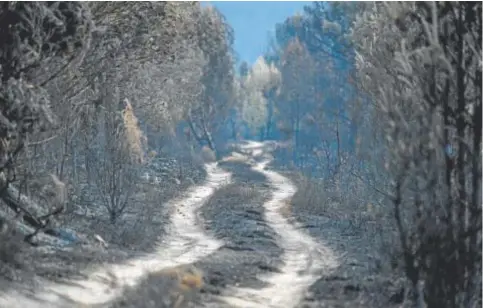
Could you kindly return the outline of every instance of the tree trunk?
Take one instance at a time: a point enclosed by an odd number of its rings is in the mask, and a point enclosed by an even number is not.
[[[198,142],[199,146],[203,146],[203,139],[198,133],[195,126],[194,122],[191,117],[190,115],[188,118],[188,124],[192,133],[192,135],[196,138],[194,139]]]
[[[273,122],[273,103],[269,101],[268,106],[268,112],[266,124],[265,139],[271,139],[272,130]]]
[[[114,225],[116,223],[118,215],[117,214],[115,210],[111,210],[109,213],[110,223]]]

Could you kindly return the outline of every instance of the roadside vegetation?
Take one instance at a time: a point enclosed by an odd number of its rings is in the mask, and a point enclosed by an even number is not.
[[[252,65],[238,61],[233,47],[234,33],[224,16],[215,7],[193,2],[4,2],[0,5],[0,275],[6,279],[34,283],[25,272],[54,279],[73,275],[90,264],[125,259],[137,252],[151,250],[167,224],[169,213],[162,205],[205,178],[204,163],[222,161],[242,139],[272,140],[273,167],[288,174],[300,189],[284,210],[284,215],[321,233],[310,233],[324,241],[324,228],[333,221],[347,233],[347,239],[371,248],[371,260],[360,261],[374,273],[397,281],[389,296],[392,303],[431,308],[481,306],[482,210],[481,202],[482,64],[482,6],[480,2],[313,2],[303,12],[280,22],[266,52]],[[249,187],[228,188],[225,193],[248,199],[254,196]],[[197,273],[193,288],[201,289],[201,277]],[[174,274],[176,283],[184,284],[182,275]]]

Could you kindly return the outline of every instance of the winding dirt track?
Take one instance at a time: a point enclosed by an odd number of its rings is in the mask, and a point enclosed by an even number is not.
[[[22,308],[27,307],[82,307],[107,303],[119,296],[124,287],[136,285],[146,274],[179,265],[193,263],[206,257],[220,248],[223,243],[210,236],[199,224],[196,212],[218,188],[229,183],[231,174],[220,169],[215,163],[205,165],[209,176],[204,184],[188,190],[187,197],[175,200],[166,205],[173,209],[168,232],[156,251],[124,264],[111,265],[86,274],[88,278],[67,283],[47,283],[42,290],[26,295],[13,290],[0,295],[0,307]],[[249,308],[292,308],[298,305],[309,287],[323,274],[338,266],[337,259],[332,251],[303,232],[296,225],[289,222],[279,211],[296,192],[295,186],[286,178],[277,172],[265,170],[270,160],[266,159],[260,163],[253,162],[253,170],[266,175],[273,192],[271,199],[264,204],[265,211],[264,216],[265,220],[278,235],[277,243],[284,251],[282,257],[283,265],[279,272],[259,277],[262,281],[267,282],[267,286],[261,289],[239,288],[228,288],[218,298],[230,307]],[[266,153],[273,149],[273,143],[248,142],[240,146],[240,150],[255,161],[260,159]]]
[[[278,273],[259,278],[268,283],[267,287],[259,289],[239,288],[230,288],[220,299],[231,306],[243,308],[286,308],[295,307],[302,299],[306,290],[319,278],[322,273],[326,273],[338,266],[337,258],[330,249],[315,241],[307,234],[299,230],[284,217],[279,211],[296,192],[295,186],[286,178],[276,172],[264,169],[271,160],[266,160],[255,165],[253,169],[264,174],[274,190],[271,199],[264,204],[265,210],[265,220],[278,234],[278,244],[284,251],[282,258],[284,264]],[[263,156],[266,146],[262,143],[250,142],[240,148],[246,153],[256,157]]]
[[[0,307],[22,308],[27,307],[31,308],[40,307],[44,308],[51,307],[74,307],[106,303],[118,296],[123,287],[135,285],[145,275],[150,272],[154,272],[177,265],[192,263],[206,256],[215,251],[223,244],[205,233],[201,226],[197,225],[196,211],[213,193],[216,189],[229,183],[231,175],[217,167],[216,163],[206,164],[208,177],[205,183],[188,191],[186,198],[174,200],[167,205],[174,209],[167,237],[160,244],[156,252],[148,254],[141,258],[133,260],[127,263],[104,267],[90,273],[86,273],[88,278],[81,280],[75,280],[68,283],[48,283],[43,290],[27,295],[14,291],[10,291],[5,294],[0,294]]]

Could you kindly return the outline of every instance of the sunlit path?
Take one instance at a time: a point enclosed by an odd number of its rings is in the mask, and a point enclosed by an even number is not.
[[[160,243],[156,252],[148,254],[140,258],[124,263],[101,268],[90,273],[86,273],[87,278],[83,280],[77,280],[61,283],[50,283],[44,286],[44,289],[33,294],[27,295],[14,291],[9,292],[0,296],[0,307],[72,307],[105,303],[118,296],[123,287],[136,285],[147,273],[159,271],[165,268],[194,262],[208,255],[219,248],[223,244],[206,234],[198,223],[195,212],[213,193],[216,189],[229,183],[231,175],[217,167],[216,163],[206,165],[208,177],[204,185],[195,187],[187,192],[187,197],[175,200],[166,205],[172,207],[173,211],[167,237]]]
[[[299,303],[305,292],[320,276],[320,272],[328,272],[338,266],[337,258],[331,250],[317,242],[308,235],[296,229],[278,210],[297,192],[295,186],[286,178],[276,172],[264,169],[270,161],[267,160],[256,165],[253,169],[265,175],[274,189],[272,198],[264,204],[266,221],[279,235],[278,243],[284,251],[282,258],[284,264],[279,273],[263,276],[259,278],[268,283],[267,287],[261,289],[239,288],[232,288],[226,291],[222,299],[227,304],[241,308],[262,307],[293,307]],[[254,155],[263,155],[263,143],[250,142],[241,148],[246,152],[250,152]]]

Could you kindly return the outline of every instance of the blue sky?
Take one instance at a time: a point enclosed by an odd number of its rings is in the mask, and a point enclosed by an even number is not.
[[[288,17],[293,15],[298,12],[303,12],[303,7],[312,1],[212,1],[206,1],[202,4],[213,4],[226,17],[229,24],[233,27],[235,34],[235,38],[234,47],[238,55],[240,60],[244,60],[251,64],[266,50],[267,44],[267,40],[269,32],[273,33],[275,28],[275,24],[283,21]]]

